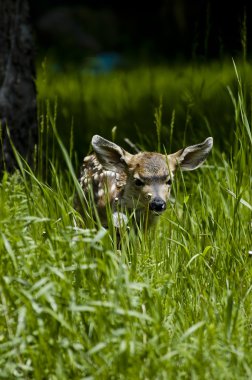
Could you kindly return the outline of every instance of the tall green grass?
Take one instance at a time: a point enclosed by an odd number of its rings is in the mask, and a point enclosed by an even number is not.
[[[173,188],[174,200],[160,219],[157,228],[146,233],[141,229],[136,237],[130,232],[124,235],[121,250],[117,251],[113,235],[92,221],[91,210],[92,206],[89,201],[84,221],[73,207],[75,192],[81,193],[75,174],[73,148],[64,146],[56,129],[61,130],[57,120],[63,110],[59,101],[57,110],[50,112],[50,102],[40,108],[43,127],[38,154],[38,167],[34,172],[16,152],[19,168],[12,176],[4,172],[0,187],[0,250],[1,254],[0,277],[0,378],[11,379],[187,379],[248,379],[252,377],[251,336],[252,310],[251,260],[252,240],[251,190],[252,186],[251,125],[248,105],[251,100],[250,94],[246,93],[237,68],[237,86],[230,85],[228,92],[233,109],[230,117],[234,126],[234,142],[225,141],[230,147],[230,152],[223,152],[217,143],[205,166],[192,173],[178,173]],[[171,115],[168,138],[164,141],[162,137],[164,101],[163,107],[157,108],[151,119],[156,121],[157,141],[160,146],[176,145],[173,140],[176,128],[176,111]],[[50,131],[52,136],[51,151],[47,150],[47,135]],[[104,99],[108,112],[112,112],[109,99]],[[88,96],[84,89],[73,96]],[[71,87],[71,76],[65,84]],[[145,136],[140,136],[142,145],[146,140]],[[217,139],[227,139],[223,133]],[[97,111],[104,105],[97,103]],[[184,80],[192,80],[187,74]],[[216,103],[211,106],[214,113]],[[163,70],[160,82],[165,74]]]
[[[70,126],[73,124],[75,147],[80,161],[88,148],[93,134],[97,133],[107,138],[111,138],[111,129],[117,125],[117,142],[124,144],[124,138],[129,138],[143,148],[153,150],[158,148],[156,142],[157,138],[156,129],[159,128],[160,142],[166,146],[176,150],[181,148],[181,144],[185,145],[204,138],[212,132],[215,136],[215,144],[228,153],[231,145],[235,139],[234,132],[236,128],[232,101],[229,94],[228,87],[236,94],[238,84],[232,61],[221,63],[217,62],[207,65],[143,67],[139,67],[129,71],[120,71],[96,75],[81,69],[63,72],[50,69],[38,69],[38,101],[41,111],[45,111],[44,98],[48,99],[53,104],[57,100],[60,111],[57,116],[59,129],[64,143],[68,149],[71,130]],[[244,91],[250,100],[252,71],[249,65],[243,62],[238,64],[242,77]],[[162,119],[157,122],[158,111],[162,102]],[[174,123],[172,145],[170,139],[170,125]],[[247,104],[249,123],[251,118],[250,106]]]

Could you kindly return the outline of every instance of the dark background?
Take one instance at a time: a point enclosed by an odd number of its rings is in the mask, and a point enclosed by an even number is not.
[[[212,59],[221,59],[227,56],[238,57],[242,52],[242,40],[247,36],[246,46],[248,57],[251,53],[251,1],[232,2],[234,1],[175,0],[151,1],[147,2],[137,1],[110,1],[88,0],[79,1],[47,0],[32,0],[31,5],[31,13],[37,47],[38,56],[49,55],[60,58],[62,62],[69,61],[77,61],[89,56],[106,52],[114,52],[129,58],[134,62],[147,61],[157,63],[165,61],[180,61],[189,60],[204,61]]]

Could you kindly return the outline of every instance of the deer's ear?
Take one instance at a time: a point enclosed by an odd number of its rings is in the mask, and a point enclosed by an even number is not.
[[[132,155],[119,146],[114,143],[103,138],[98,135],[94,135],[91,143],[94,150],[99,161],[106,171],[107,170],[116,171],[121,170],[125,170]]]
[[[212,137],[208,137],[205,141],[199,144],[186,147],[186,148],[182,149],[175,153],[170,155],[171,158],[175,161],[182,171],[188,171],[196,169],[202,165],[203,164],[212,148],[213,144],[213,139]]]

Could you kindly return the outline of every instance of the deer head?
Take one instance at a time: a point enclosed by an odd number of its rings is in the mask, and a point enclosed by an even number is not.
[[[130,209],[135,208],[140,209],[148,207],[150,211],[156,214],[161,214],[166,208],[166,204],[169,197],[172,183],[175,172],[179,169],[183,171],[187,171],[194,170],[200,167],[206,159],[213,146],[213,138],[209,137],[203,142],[196,145],[192,145],[180,150],[175,153],[167,155],[151,152],[142,152],[135,154],[131,154],[118,145],[95,134],[92,139],[92,145],[97,158],[102,167],[106,171],[113,172],[125,178],[125,184],[120,194],[119,203],[123,206]]]

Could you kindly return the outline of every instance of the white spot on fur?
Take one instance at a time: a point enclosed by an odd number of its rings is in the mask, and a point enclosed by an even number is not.
[[[104,190],[103,189],[99,189],[98,192],[98,197],[100,197],[100,198],[104,196]]]
[[[127,225],[128,221],[128,219],[126,215],[120,212],[115,212],[112,214],[113,224],[114,226],[118,228],[124,225]]]
[[[111,178],[115,178],[116,174],[116,173],[111,171],[107,171],[107,176]]]
[[[94,174],[93,178],[95,182],[98,182],[99,180],[99,176],[96,172],[96,174]]]
[[[87,162],[91,159],[91,156],[86,156],[83,161],[84,162],[86,163]]]

